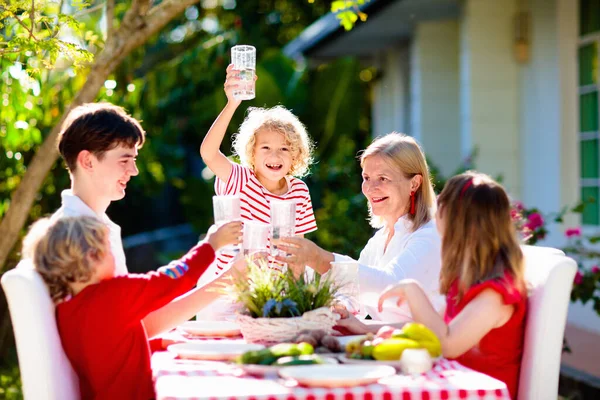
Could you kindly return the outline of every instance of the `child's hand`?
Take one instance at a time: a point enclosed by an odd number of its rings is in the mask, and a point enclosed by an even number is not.
[[[208,232],[206,240],[213,248],[215,252],[226,245],[235,244],[239,244],[241,240],[243,223],[240,221],[233,221],[220,226],[212,225]]]
[[[404,302],[405,298],[405,289],[408,282],[402,281],[399,284],[393,285],[385,289],[379,298],[378,303],[378,309],[381,313],[383,309],[383,304],[387,299],[392,298],[398,298],[396,304],[399,306]]]

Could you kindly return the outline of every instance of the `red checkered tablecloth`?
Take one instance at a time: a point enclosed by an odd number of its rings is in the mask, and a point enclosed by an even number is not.
[[[152,358],[152,364],[157,400],[191,399],[206,400],[220,399],[277,400],[351,400],[355,399],[382,400],[407,400],[411,399],[426,400],[456,399],[489,400],[510,399],[506,385],[495,379],[467,368],[457,362],[443,359],[437,362],[433,369],[425,374],[412,376],[406,375],[396,375],[376,384],[346,388],[331,389],[302,387],[295,383],[274,377],[266,378],[259,378],[247,375],[239,367],[217,362],[206,362],[177,359],[174,354],[167,352],[156,352]]]

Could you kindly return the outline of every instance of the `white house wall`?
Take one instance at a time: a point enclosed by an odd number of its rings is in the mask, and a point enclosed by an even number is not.
[[[394,131],[405,133],[410,133],[410,128],[408,118],[408,68],[408,49],[404,45],[403,47],[393,48],[382,53],[377,56],[376,65],[381,72],[381,78],[373,85],[372,92],[373,97],[372,108],[372,119],[373,135],[377,136]]]
[[[470,149],[477,148],[479,152],[475,162],[477,169],[493,176],[501,175],[505,186],[514,197],[520,197],[521,191],[520,163],[519,116],[520,97],[518,65],[513,56],[514,18],[516,10],[516,2],[512,0],[466,0],[463,4],[463,12],[460,29],[461,134],[463,155],[467,156]]]
[[[412,134],[423,146],[428,156],[437,167],[439,167],[444,176],[449,176],[455,171],[461,160],[460,138],[459,69],[459,23],[455,20],[421,22],[416,27],[411,47],[411,74],[410,78],[411,97],[411,120]]]

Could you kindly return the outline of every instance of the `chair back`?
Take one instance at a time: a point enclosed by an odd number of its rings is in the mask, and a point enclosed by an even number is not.
[[[532,246],[522,246],[525,262],[525,278],[529,286],[528,311],[526,325],[523,356],[521,366],[518,397],[521,400],[544,400],[557,398],[560,366],[566,320],[572,286],[577,267],[576,262],[557,249]]]
[[[13,327],[25,400],[79,400],[80,396],[78,378],[65,354],[61,344],[55,317],[55,308],[43,279],[33,267],[31,260],[22,260],[16,268],[3,274],[1,280],[1,284],[4,290],[9,308]]]

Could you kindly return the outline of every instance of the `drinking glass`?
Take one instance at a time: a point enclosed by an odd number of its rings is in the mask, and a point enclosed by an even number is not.
[[[296,213],[296,203],[292,200],[271,200],[271,222],[272,234],[271,238],[272,250],[273,255],[277,255],[277,245],[280,238],[289,237],[293,237],[295,233]]]
[[[229,222],[241,220],[240,205],[240,197],[237,195],[222,195],[220,196],[213,196],[213,211],[215,223],[217,225],[221,225]],[[230,252],[235,252],[239,251],[239,247],[236,245],[230,245],[223,248],[223,250]]]
[[[342,261],[336,261],[330,262],[331,268],[331,275],[336,284],[341,285],[339,292],[344,298],[344,303],[348,303],[354,309],[348,310],[355,313],[360,311],[359,300],[360,291],[358,275],[359,263],[353,260],[344,260]]]
[[[234,66],[234,69],[238,71],[237,75],[241,80],[240,85],[233,93],[234,98],[241,100],[247,100],[255,98],[255,80],[256,58],[256,51],[255,47],[248,45],[238,45],[231,48],[231,61]]]
[[[270,227],[268,224],[252,221],[248,221],[244,223],[243,234],[243,256],[250,256],[254,254],[267,251],[268,238]]]

